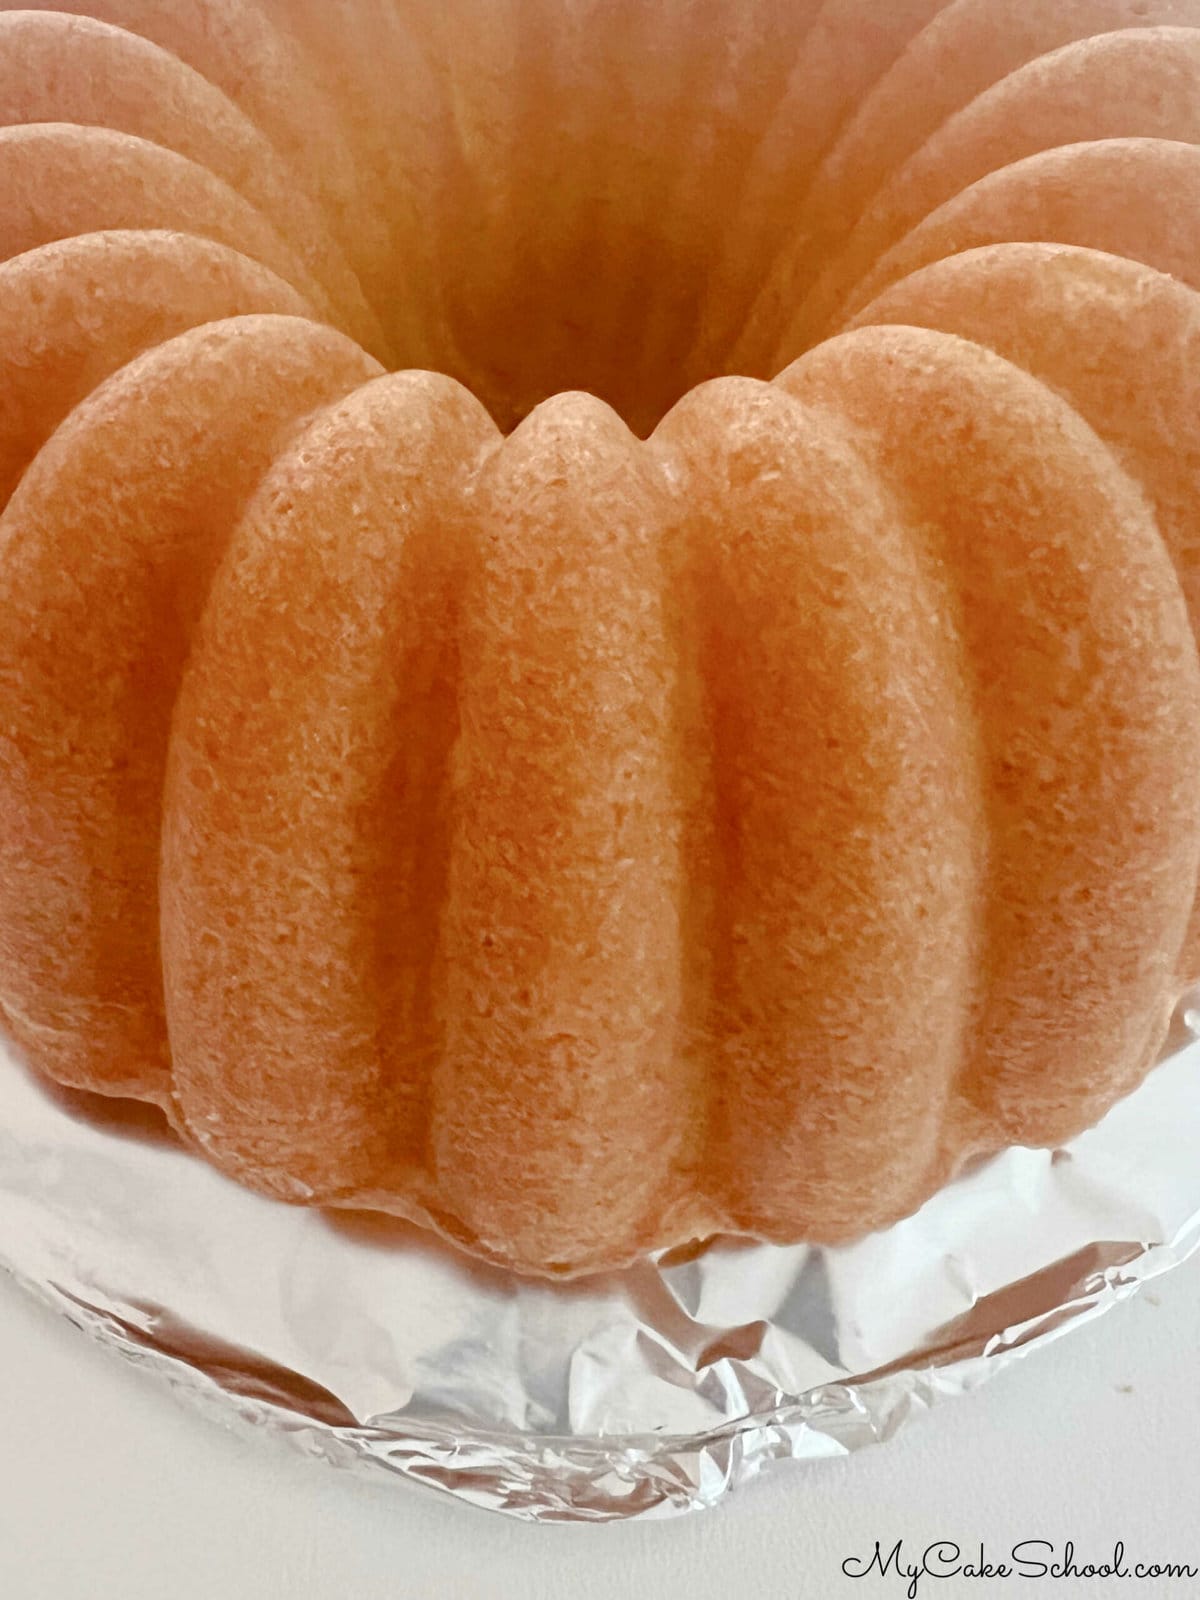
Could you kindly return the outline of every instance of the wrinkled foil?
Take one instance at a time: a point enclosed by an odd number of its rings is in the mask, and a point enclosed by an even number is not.
[[[625,1272],[558,1286],[478,1264],[424,1233],[388,1218],[289,1208],[239,1188],[177,1145],[153,1111],[72,1094],[43,1084],[0,1047],[0,1265],[81,1327],[207,1407],[281,1430],[309,1454],[434,1486],[475,1505],[539,1521],[654,1517],[709,1507],[775,1460],[834,1456],[889,1437],[913,1414],[976,1387],[1007,1364],[1096,1316],[1200,1245],[1200,997],[1181,1006],[1164,1063],[1098,1127],[1056,1152],[1015,1149],[959,1178],[910,1219],[846,1248],[774,1247],[719,1240],[699,1251],[669,1253]]]

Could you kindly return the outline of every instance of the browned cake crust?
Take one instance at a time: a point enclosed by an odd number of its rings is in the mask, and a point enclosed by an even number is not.
[[[1200,0],[715,0],[317,4],[315,0],[93,0],[0,4],[0,1017],[34,1066],[66,1085],[158,1102],[185,1138],[237,1179],[284,1200],[395,1211],[523,1271],[579,1273],[723,1230],[778,1241],[847,1239],[905,1216],[974,1155],[1073,1137],[1142,1080],[1200,958],[1200,657]]]

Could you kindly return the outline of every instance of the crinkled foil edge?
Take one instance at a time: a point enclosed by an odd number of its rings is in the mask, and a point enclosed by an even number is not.
[[[945,1398],[968,1393],[1013,1362],[1088,1322],[1200,1249],[1200,1173],[1191,1178],[1194,1128],[1180,1127],[1173,1144],[1166,1101],[1141,1128],[1137,1148],[1153,1151],[1116,1167],[1121,1183],[1094,1184],[1088,1149],[1036,1154],[1047,1185],[1060,1163],[1080,1171],[1071,1202],[1096,1187],[1098,1227],[1074,1226],[1075,1248],[1056,1257],[1031,1235],[1033,1271],[993,1275],[953,1257],[969,1288],[961,1314],[931,1327],[928,1337],[886,1365],[790,1393],[770,1386],[770,1374],[755,1357],[716,1364],[736,1374],[718,1398],[727,1418],[707,1430],[570,1432],[497,1424],[482,1416],[437,1423],[399,1411],[355,1425],[330,1410],[327,1391],[315,1389],[310,1376],[239,1357],[230,1342],[188,1349],[159,1334],[156,1321],[123,1315],[121,1293],[104,1286],[105,1266],[93,1241],[105,1238],[105,1218],[90,1217],[91,1243],[72,1234],[71,1207],[54,1210],[72,1270],[60,1277],[23,1269],[15,1237],[7,1243],[0,1203],[0,1263],[23,1287],[122,1357],[157,1374],[190,1403],[218,1418],[280,1433],[303,1453],[341,1467],[388,1474],[449,1493],[465,1503],[533,1522],[658,1518],[708,1508],[776,1462],[837,1456],[891,1438],[904,1423]],[[985,1258],[964,1201],[961,1236],[955,1239],[956,1192],[971,1180],[942,1192],[932,1246],[920,1233],[921,1217],[907,1222],[917,1300],[935,1250],[974,1249]],[[1137,1177],[1177,1164],[1167,1208],[1148,1200]],[[1079,1143],[1099,1140],[1120,1157],[1122,1135],[1102,1126]],[[1190,1071],[1172,1092],[1195,1102]],[[707,1272],[703,1255],[690,1266],[693,1287]],[[1128,1123],[1145,1088],[1118,1110]],[[5,1198],[5,1173],[19,1169],[0,1159],[0,1202]],[[471,1295],[471,1267],[463,1263],[463,1294]],[[667,1337],[647,1316],[645,1332],[654,1339]],[[1170,1237],[1152,1237],[1167,1212]],[[1105,1230],[1115,1216],[1128,1217],[1130,1226]],[[105,1158],[120,1164],[121,1152],[108,1144]],[[670,1267],[647,1264],[644,1270],[670,1276]],[[436,1373],[439,1355],[431,1343],[429,1362]],[[696,1385],[714,1378],[696,1367]],[[738,1416],[738,1396],[754,1401]],[[1200,1051],[1192,1045],[1193,1066],[1200,1072]],[[796,1321],[796,1294],[786,1300]],[[609,1380],[620,1382],[619,1360]]]

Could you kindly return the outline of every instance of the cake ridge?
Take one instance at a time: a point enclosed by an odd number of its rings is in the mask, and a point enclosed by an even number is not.
[[[953,0],[939,7],[861,104],[854,120],[826,156],[808,194],[800,234],[765,271],[758,304],[752,311],[733,358],[743,363],[769,361],[772,352],[764,347],[783,296],[798,304],[812,285],[793,274],[798,263],[828,257],[870,203],[876,181],[889,175],[966,103],[1014,70],[1073,41],[1124,28],[1145,28],[1155,22],[1183,20],[1183,26],[1200,26],[1200,7],[1195,0],[1057,0],[1053,6],[1034,0]],[[848,188],[847,176],[853,174],[857,189]],[[880,127],[872,131],[872,114]]]
[[[263,214],[207,168],[153,142],[112,130],[61,123],[29,123],[0,129],[0,176],[9,197],[0,249],[9,258],[72,234],[140,228],[148,212],[148,192],[155,208],[162,206],[174,231],[196,232],[243,251],[295,285],[321,317],[340,320],[332,299]],[[349,307],[345,319],[363,342],[380,342],[365,304],[361,314]],[[119,172],[127,181],[117,186],[122,200],[110,211],[104,204],[106,184]]]
[[[1200,228],[1200,145],[1159,138],[1122,138],[1079,142],[1029,156],[983,178],[937,208],[883,256],[847,297],[836,315],[846,321],[886,287],[941,256],[985,244],[1046,240],[1119,254],[1176,277],[1194,288],[1200,286],[1194,243]]]
[[[987,523],[1008,567],[1006,580],[985,582],[960,565],[973,653],[990,671],[976,680],[991,769],[988,785],[992,916],[1011,945],[1008,976],[995,971],[983,1037],[963,1080],[1018,1141],[1030,1120],[1051,1122],[1064,1075],[1072,1076],[1074,1094],[1102,1094],[1091,999],[1121,974],[1128,991],[1120,1010],[1132,1035],[1122,1054],[1110,1051],[1108,1067],[1121,1082],[1139,1081],[1147,1052],[1160,1046],[1169,1020],[1162,978],[1179,956],[1195,896],[1197,835],[1194,801],[1162,757],[1194,742],[1194,643],[1175,572],[1144,493],[1078,413],[1039,379],[952,335],[888,324],[847,333],[808,352],[777,381],[804,397],[814,392],[865,427],[882,469],[915,482],[927,517],[941,498],[948,535],[975,535],[970,554],[986,552]],[[1094,953],[1124,920],[1114,909],[1128,898],[1144,911],[1157,900],[1154,932],[1140,945],[1142,966],[1126,971],[1115,951],[1106,962]],[[1141,857],[1131,841],[1161,827],[1180,863],[1166,882],[1156,848]],[[1056,987],[1044,995],[1022,975],[1028,961],[1043,962],[1054,940]],[[971,456],[998,453],[1007,469],[984,498]],[[901,408],[910,418],[904,448],[924,435],[921,453],[902,456],[886,430]],[[1132,768],[1149,787],[1140,797],[1133,783],[1115,798],[1100,774]],[[1032,1001],[1049,1009],[1024,1048],[1019,1012]],[[1042,1078],[1046,1036],[1059,1036],[1054,1081]],[[1100,695],[1108,709],[1103,717],[1078,710],[1083,696]],[[1124,547],[1127,555],[1112,566],[1086,551],[1091,540],[1101,553]],[[1121,752],[1126,739],[1162,753],[1132,759]],[[1130,808],[1127,828],[1110,833],[1117,804]],[[1018,1092],[1011,1108],[1004,1101],[1009,1063]],[[928,480],[946,451],[937,500]],[[991,1018],[1005,989],[1012,992],[998,1027]],[[986,643],[1002,628],[1015,633],[990,651]],[[1039,503],[1052,509],[1060,527],[1035,514]],[[1110,923],[1097,908],[1107,896],[1115,904]],[[1138,687],[1103,684],[1135,673]],[[991,392],[985,407],[971,401],[975,388]],[[1060,832],[1059,809],[1072,815],[1071,831]],[[1109,659],[1116,636],[1122,640],[1120,665]],[[1140,695],[1157,680],[1153,710]],[[989,592],[1006,597],[1002,610],[988,604]],[[1141,653],[1138,669],[1123,653],[1126,646]],[[1029,1067],[1018,1069],[1021,1047],[1029,1052]],[[1036,947],[1025,929],[1041,929]]]
[[[301,192],[275,149],[230,98],[183,61],[142,36],[86,16],[68,16],[58,12],[0,11],[0,125],[59,123],[107,127],[171,149],[219,177],[268,218],[337,302],[363,316],[362,292],[337,239],[321,217],[316,203]]]
[[[358,249],[377,249],[375,234],[361,204],[346,204],[356,187],[356,166],[322,80],[323,73],[255,0],[206,0],[198,6],[179,6],[175,0],[0,0],[0,11],[31,11],[83,16],[112,24],[149,41],[175,56],[229,96],[290,165],[299,183],[312,183],[330,224]],[[313,126],[324,128],[319,150],[314,150],[310,137]]]
[[[49,1022],[66,1002],[86,1018],[91,997],[96,1014],[53,1052],[54,1073],[68,1083],[164,1100],[167,1048],[157,963],[156,893],[159,791],[173,702],[194,610],[237,504],[293,418],[348,381],[361,382],[374,364],[345,337],[302,318],[266,316],[203,324],[141,357],[103,384],[38,456],[0,520],[6,624],[0,654],[6,716],[1,730],[6,801],[0,917],[5,1010],[32,1020],[38,1007]],[[73,929],[69,949],[58,950],[50,933],[57,917]],[[226,411],[197,430],[193,410],[216,403]],[[107,495],[98,500],[93,489],[107,478]]]
[[[803,302],[799,340],[808,341],[836,323],[839,303],[855,291],[860,262],[866,271],[929,213],[933,203],[946,204],[996,168],[986,165],[993,151],[1003,149],[1002,165],[1052,149],[1101,137],[1167,137],[1192,144],[1200,142],[1200,28],[1125,29],[1076,41],[1024,65],[986,90],[954,115],[885,180]],[[980,166],[967,167],[964,157],[985,134],[992,142],[980,151]],[[1099,92],[1105,95],[1102,111],[1095,103]],[[907,211],[899,202],[907,194]]]
[[[73,409],[100,383],[146,350],[195,325],[262,310],[310,317],[314,310],[286,281],[232,248],[182,232],[138,230],[85,234],[39,247],[0,263],[0,488],[0,512],[34,456]]]

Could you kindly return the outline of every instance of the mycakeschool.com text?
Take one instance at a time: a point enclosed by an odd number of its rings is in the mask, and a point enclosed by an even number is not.
[[[879,1541],[868,1551],[845,1557],[841,1570],[847,1579],[864,1580],[866,1588],[902,1583],[908,1600],[914,1600],[941,1579],[1012,1579],[1018,1588],[1023,1582],[1038,1581],[1052,1585],[1055,1580],[1128,1579],[1133,1584],[1169,1578],[1200,1578],[1200,1565],[1186,1561],[1135,1557],[1120,1539],[1107,1551],[1084,1552],[1070,1539],[1060,1542],[1028,1537],[1012,1544],[1007,1550],[989,1551],[982,1543],[968,1548],[951,1539],[938,1539],[922,1547],[907,1548],[902,1538],[888,1546]]]

